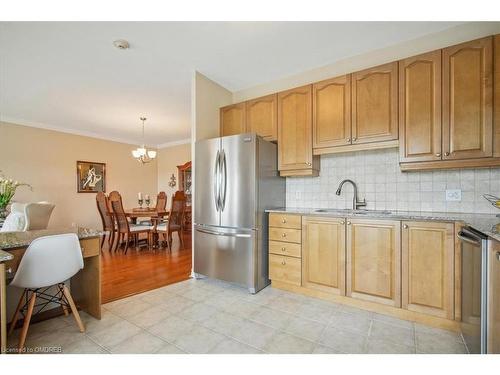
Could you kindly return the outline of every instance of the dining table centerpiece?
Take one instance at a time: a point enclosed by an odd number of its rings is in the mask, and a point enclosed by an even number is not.
[[[25,186],[32,190],[33,190],[31,185],[26,183],[20,182],[6,177],[0,170],[0,219],[3,219],[8,215],[7,208],[12,199],[15,194],[18,187]]]

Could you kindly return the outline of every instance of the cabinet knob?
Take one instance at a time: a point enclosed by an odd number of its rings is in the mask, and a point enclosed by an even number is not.
[[[347,138],[346,141],[348,143],[352,142],[351,141],[351,138]]]
[[[286,223],[286,219],[284,217],[282,220],[283,225],[284,224]]]
[[[354,137],[353,136],[352,141],[356,141],[357,139],[358,138]]]
[[[403,227],[404,229],[408,229],[408,225],[407,224],[403,224]]]
[[[347,225],[351,225],[351,222],[349,221],[347,221]]]
[[[343,225],[346,223],[343,221],[341,221],[340,224]]]
[[[436,157],[440,157],[441,155],[441,153],[436,153],[435,155]]]
[[[282,237],[286,237],[286,233],[282,233]]]
[[[444,154],[445,156],[449,156],[450,154],[450,152],[445,152]]]
[[[285,260],[282,260],[281,264],[283,265],[287,265],[286,264]]]
[[[282,252],[285,252],[286,250],[285,246],[284,248],[283,246],[281,249]]]
[[[310,163],[312,162],[310,162],[305,163],[309,166],[313,165]]]
[[[496,252],[496,254],[495,254],[498,261],[500,261],[500,252]]]

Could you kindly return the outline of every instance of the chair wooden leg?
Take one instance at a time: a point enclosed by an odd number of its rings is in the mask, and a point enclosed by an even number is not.
[[[10,324],[10,329],[9,327],[8,335],[11,335],[16,325],[19,318],[20,312],[23,305],[24,299],[27,292],[27,291],[28,290],[24,289],[22,294],[20,298],[17,306]]]
[[[120,246],[122,241],[123,241],[123,238],[124,234],[122,233],[118,233],[117,238],[117,239],[114,251],[116,252],[117,251],[119,246]]]
[[[128,250],[129,243],[130,237],[129,239],[129,234],[126,235],[125,247],[124,254],[126,254]],[[123,236],[125,237],[125,233]]]
[[[179,237],[180,243],[180,249],[184,249],[184,245],[183,234],[182,230],[181,230],[177,232]]]
[[[63,289],[64,295],[69,304],[74,317],[77,324],[81,333],[85,332],[85,328],[82,322],[75,304],[69,291],[67,287],[64,284]]]
[[[106,233],[103,233],[105,234],[101,237],[100,244],[100,249],[102,253],[102,251],[106,235]]]
[[[109,251],[111,252],[113,248],[115,236],[115,231],[113,230],[112,229],[111,234],[108,239],[108,243]]]
[[[25,317],[24,322],[19,339],[18,347],[18,351],[22,353],[25,343],[28,330],[34,307],[36,299],[36,291],[34,291],[29,301],[28,309]]]
[[[59,284],[58,286],[60,291],[62,294],[60,298],[61,306],[63,310],[65,316],[68,316],[69,314],[68,308],[67,307],[64,303],[64,294],[63,285]]]

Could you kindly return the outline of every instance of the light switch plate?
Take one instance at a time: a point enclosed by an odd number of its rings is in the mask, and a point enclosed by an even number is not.
[[[459,189],[449,189],[451,190],[446,190],[446,201],[461,201],[461,190]]]

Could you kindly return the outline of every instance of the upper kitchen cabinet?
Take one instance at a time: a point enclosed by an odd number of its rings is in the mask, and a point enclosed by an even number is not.
[[[312,85],[305,86],[278,93],[278,166],[281,176],[318,176],[319,172],[319,157],[313,157],[312,152]]]
[[[277,94],[273,94],[246,102],[246,125],[247,131],[256,133],[269,141],[277,141]]]
[[[352,74],[352,144],[360,144],[376,142],[387,142],[391,145],[397,146],[398,132],[398,97],[397,93],[398,85],[398,62],[391,63],[357,72]]]
[[[492,75],[493,57],[493,37],[488,37],[443,49],[443,159],[465,159],[491,157],[493,142],[492,112],[493,92]]]
[[[399,132],[400,162],[429,161],[441,160],[441,134],[442,130],[441,123],[441,50],[405,59],[399,62]]]
[[[342,76],[313,84],[313,146],[315,153],[324,153],[331,152],[331,147],[351,145],[351,79],[350,75]],[[319,148],[323,152],[317,152]]]
[[[403,222],[402,237],[402,307],[409,310],[449,319],[454,319],[454,223],[422,222]]]
[[[220,130],[221,136],[226,136],[244,133],[246,132],[246,124],[245,107],[245,103],[239,103],[224,107],[220,109]]]

